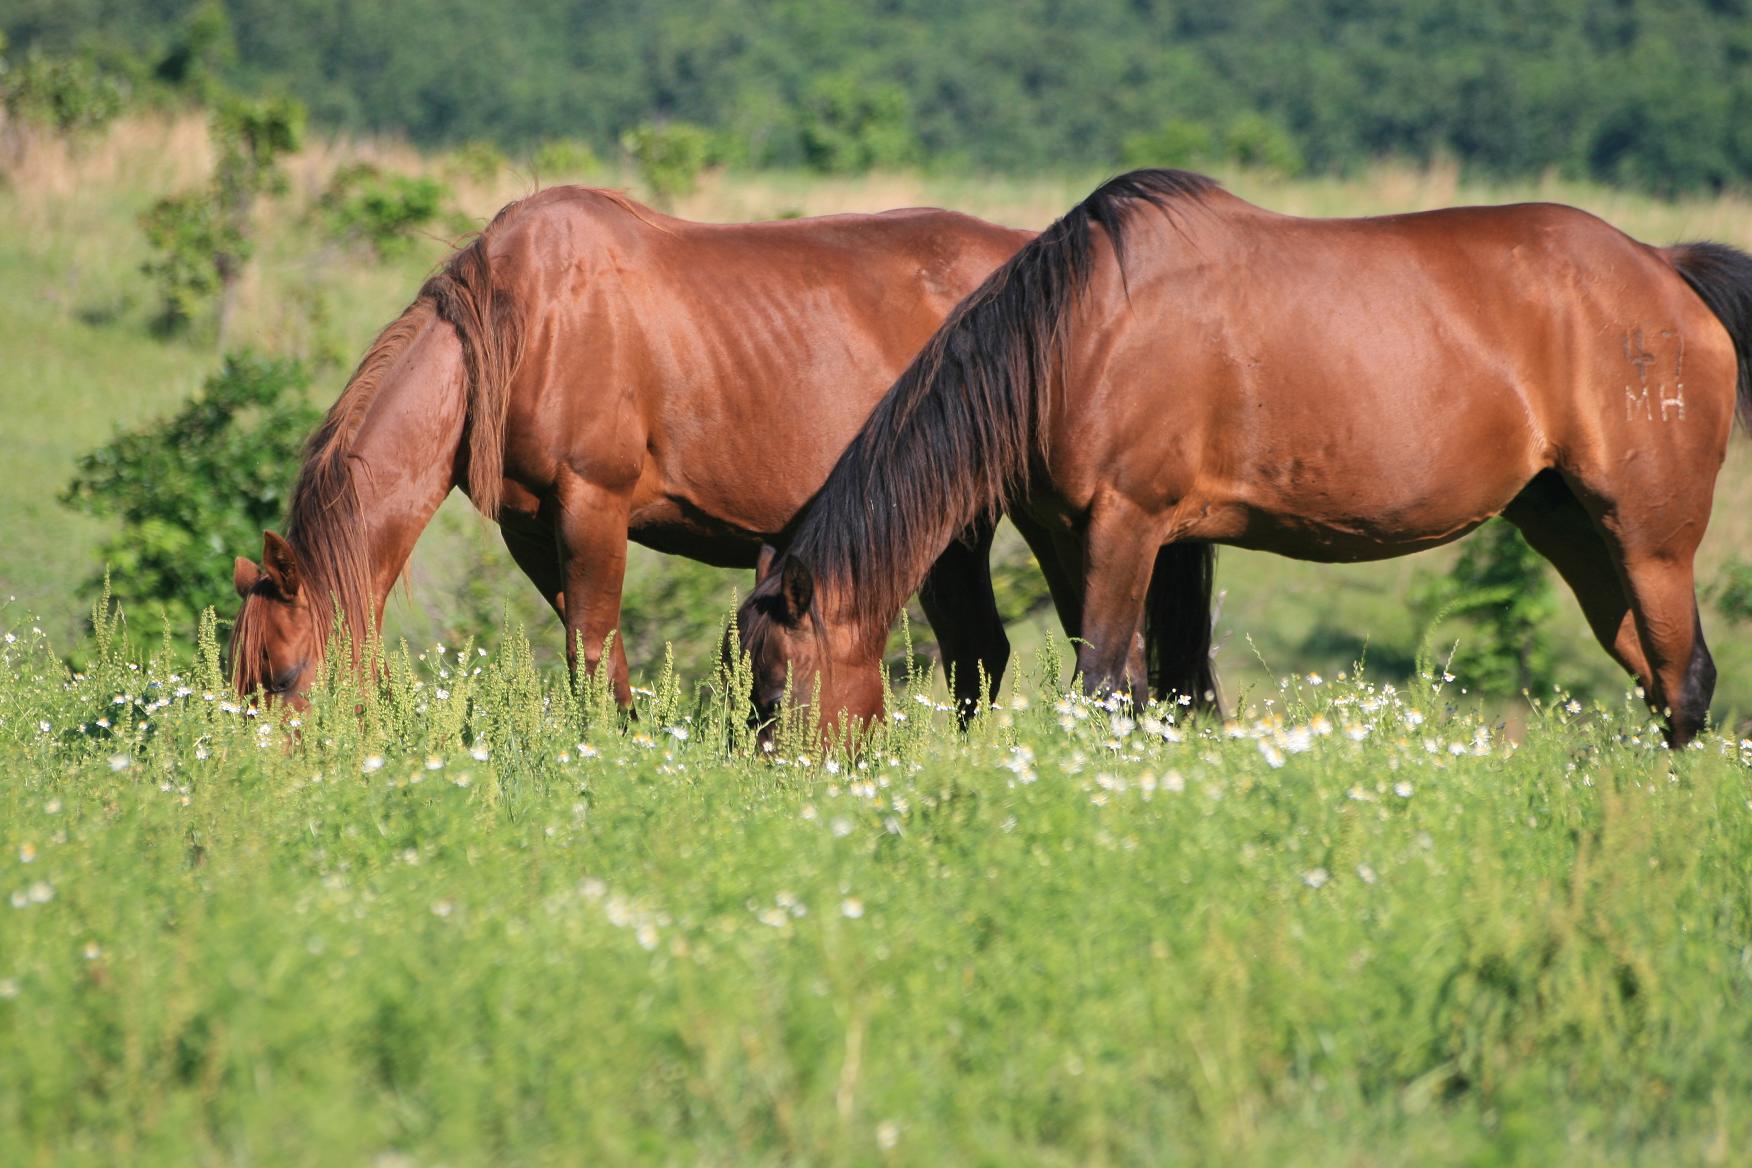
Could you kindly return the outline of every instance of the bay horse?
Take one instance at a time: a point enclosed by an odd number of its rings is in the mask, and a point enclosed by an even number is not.
[[[498,521],[509,553],[563,621],[569,666],[594,672],[619,617],[628,539],[723,567],[749,567],[815,490],[878,397],[959,300],[1034,234],[932,209],[736,225],[699,224],[665,216],[612,192],[557,186],[510,205],[426,283],[411,305],[377,337],[310,441],[293,493],[286,536],[265,532],[261,565],[239,556],[233,580],[242,603],[229,646],[235,688],[301,706],[338,612],[355,647],[380,627],[386,599],[421,532],[452,487],[462,487],[480,512]],[[985,522],[950,543],[925,573],[921,596],[963,709],[978,701],[981,673],[995,686],[1009,655],[986,564],[993,525]],[[616,636],[610,662],[613,688],[623,707],[632,701],[625,652]]]
[[[1304,219],[1267,212],[1188,172],[1146,169],[1111,179],[1020,251],[959,305],[883,398],[792,528],[787,549],[737,615],[755,663],[757,709],[770,705],[788,668],[804,693],[819,675],[823,707],[865,721],[881,714],[877,651],[900,603],[947,540],[975,519],[1007,511],[1026,536],[1057,551],[1053,592],[1086,688],[1141,697],[1146,680],[1137,643],[1150,642],[1158,691],[1208,696],[1210,549],[1220,543],[1331,563],[1391,557],[1450,542],[1500,513],[1557,569],[1573,590],[1599,642],[1641,685],[1677,748],[1703,727],[1716,676],[1699,620],[1692,569],[1735,415],[1752,418],[1752,257],[1717,243],[1645,246],[1581,210],[1557,205],[1474,207],[1366,219]]]

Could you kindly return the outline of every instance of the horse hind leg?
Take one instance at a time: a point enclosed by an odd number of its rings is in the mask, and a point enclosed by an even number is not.
[[[1625,568],[1633,612],[1654,684],[1644,688],[1651,705],[1667,719],[1669,744],[1682,748],[1704,728],[1716,678],[1715,668],[1702,634],[1690,554],[1681,557],[1636,554],[1626,559]]]
[[[1715,669],[1702,636],[1692,560],[1708,515],[1708,493],[1688,507],[1671,492],[1652,493],[1664,505],[1657,511],[1602,495],[1586,499],[1569,481],[1547,471],[1504,511],[1535,547],[1553,561],[1577,593],[1597,637],[1637,677],[1651,706],[1667,719],[1669,743],[1682,747],[1704,727],[1715,680]]]
[[[1595,522],[1559,474],[1548,470],[1536,477],[1503,511],[1503,518],[1514,524],[1534,550],[1551,562],[1573,592],[1596,639],[1623,668],[1647,688],[1652,682],[1620,569]]]

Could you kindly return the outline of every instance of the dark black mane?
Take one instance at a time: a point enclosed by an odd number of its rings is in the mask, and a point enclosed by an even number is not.
[[[882,399],[795,526],[789,550],[822,581],[831,582],[849,609],[830,615],[859,622],[871,636],[883,632],[949,540],[981,514],[997,516],[1028,483],[1038,454],[1044,450],[1055,367],[1064,358],[1072,308],[1089,283],[1094,257],[1094,225],[1101,226],[1123,271],[1126,215],[1140,202],[1170,213],[1179,200],[1201,200],[1219,185],[1207,177],[1177,170],[1139,170],[1111,179],[1040,234],[961,303]]]

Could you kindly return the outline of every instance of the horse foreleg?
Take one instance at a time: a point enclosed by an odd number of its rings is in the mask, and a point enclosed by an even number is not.
[[[1128,500],[1111,495],[1099,500],[1090,514],[1084,534],[1081,617],[1076,665],[1086,690],[1093,694],[1118,691],[1140,704],[1149,696],[1141,634],[1146,596],[1161,539],[1156,534],[1158,524]]]
[[[1082,636],[1084,596],[1081,571],[1083,560],[1082,549],[1065,540],[1055,540],[1047,528],[1021,513],[1011,515],[1012,521],[1030,548],[1042,573],[1064,633],[1074,642]],[[1142,678],[1147,676],[1145,645],[1141,625],[1134,637],[1126,668],[1127,676]]]
[[[501,534],[512,559],[563,621],[565,613],[564,578],[553,528],[506,512],[500,518]]]
[[[989,567],[989,557],[995,525],[984,521],[951,543],[931,568],[919,592],[920,602],[935,634],[956,702],[958,719],[964,727],[982,703],[995,697],[1009,658],[1010,646],[995,601]]]
[[[610,676],[618,702],[628,708],[632,701],[627,660],[618,628],[627,555],[628,502],[625,495],[593,484],[574,474],[565,474],[556,491],[556,531],[564,594],[562,617],[567,635],[567,661],[575,678],[581,664],[587,676],[595,677],[608,636],[615,634],[610,652]]]

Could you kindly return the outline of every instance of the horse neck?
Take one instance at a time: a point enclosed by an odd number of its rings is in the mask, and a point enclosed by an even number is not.
[[[463,358],[453,329],[436,319],[427,321],[374,385],[361,388],[369,397],[355,405],[361,416],[329,455],[336,479],[323,499],[306,509],[301,552],[324,546],[353,548],[361,558],[373,627],[380,627],[387,596],[405,567],[419,536],[455,484],[467,413]]]

